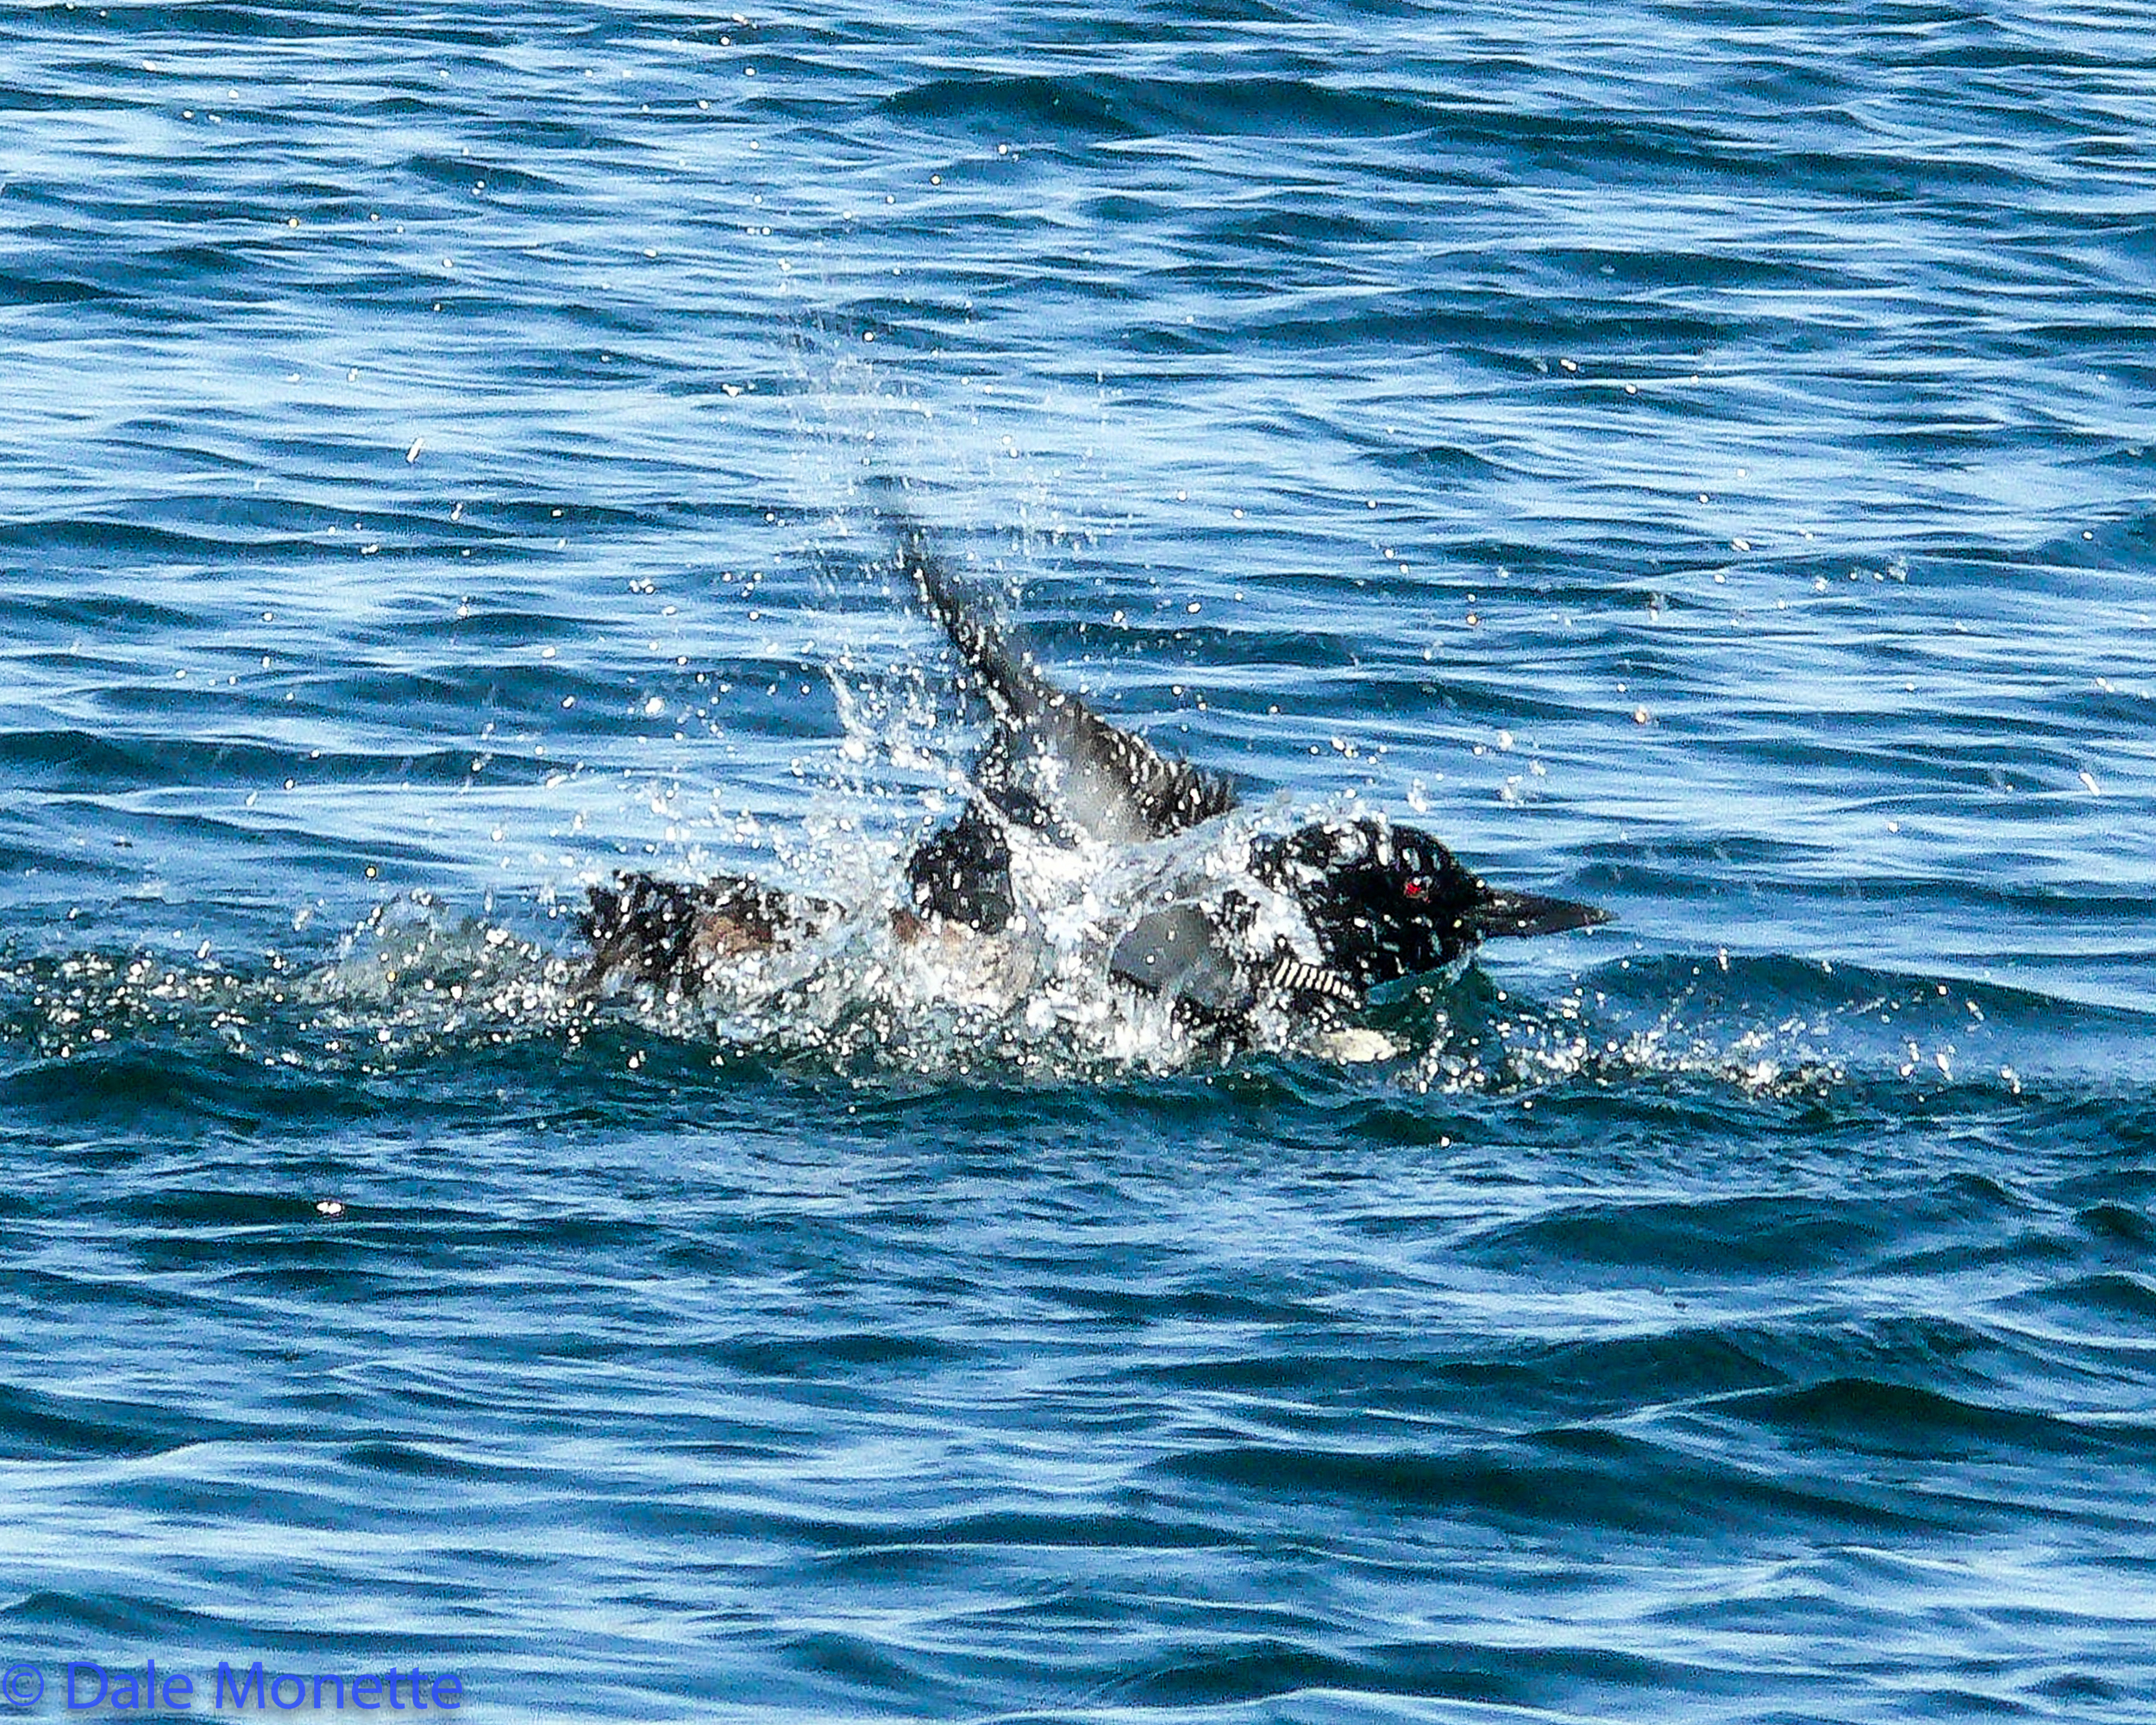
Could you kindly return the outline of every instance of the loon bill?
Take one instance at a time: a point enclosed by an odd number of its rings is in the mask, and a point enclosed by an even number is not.
[[[1258,935],[1257,899],[1235,888],[1206,900],[1172,899],[1139,918],[1112,946],[1108,971],[1125,985],[1166,1000],[1186,1025],[1230,1043],[1267,1007],[1322,1025],[1339,1024],[1383,983],[1450,966],[1484,940],[1584,930],[1610,921],[1609,913],[1580,902],[1490,887],[1428,832],[1374,816],[1313,822],[1285,835],[1252,840],[1246,867],[1252,888],[1286,900],[1304,938]],[[1144,843],[1197,826],[1238,806],[1234,787],[1105,719],[1078,696],[1053,684],[954,576],[916,522],[897,520],[898,566],[956,653],[963,689],[986,710],[990,732],[968,775],[975,794],[956,819],[925,838],[908,858],[896,929],[902,938],[1000,935],[1019,912],[1010,843],[1020,832],[1057,844]],[[592,889],[582,927],[593,949],[593,986],[629,981],[693,996],[725,965],[799,942],[837,919],[837,906],[731,874],[688,886],[637,873]]]

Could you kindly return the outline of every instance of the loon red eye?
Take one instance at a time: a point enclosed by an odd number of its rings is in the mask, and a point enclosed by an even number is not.
[[[1427,898],[1429,891],[1429,883],[1425,880],[1419,878],[1411,878],[1403,883],[1402,891],[1405,897],[1411,900],[1420,901]]]

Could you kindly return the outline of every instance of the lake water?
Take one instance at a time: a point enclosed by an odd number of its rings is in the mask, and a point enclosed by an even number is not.
[[[388,1694],[489,1719],[1114,1722],[2147,1720],[2156,1709],[2156,35],[2133,4],[1146,3],[712,11],[644,0],[146,3],[11,5],[0,28],[0,1647],[4,1699],[34,1716],[356,1716]],[[1345,1068],[1289,1050],[1219,1057],[1050,1002],[1001,1019],[839,990],[725,1019],[582,994],[575,912],[612,871],[734,869],[874,904],[964,756],[939,643],[894,589],[878,510],[895,494],[1104,711],[1239,781],[1263,819],[1372,808],[1437,831],[1490,879],[1607,905],[1609,928],[1516,944],[1376,1007],[1397,1057]]]

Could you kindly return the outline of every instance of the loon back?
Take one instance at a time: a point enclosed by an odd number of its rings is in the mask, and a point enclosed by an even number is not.
[[[1144,739],[1108,722],[1076,695],[1049,682],[1027,653],[1015,648],[993,621],[984,603],[961,585],[915,522],[899,521],[899,568],[914,584],[928,612],[943,629],[990,714],[993,731],[973,771],[982,794],[1008,817],[1036,826],[1067,826],[1101,842],[1143,842],[1183,831],[1234,808],[1238,799],[1228,781],[1160,753]]]

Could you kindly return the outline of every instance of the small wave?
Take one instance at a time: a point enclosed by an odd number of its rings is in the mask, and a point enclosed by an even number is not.
[[[1738,1415],[1767,1425],[1793,1441],[1815,1443],[1839,1452],[1918,1458],[1932,1463],[1990,1459],[2013,1461],[2035,1455],[2080,1457],[2122,1453],[2141,1465],[2156,1452],[2156,1433],[2146,1423],[2092,1419],[1997,1406],[1923,1386],[1862,1377],[1841,1377],[1799,1388],[1752,1392],[1727,1398],[1715,1411],[1723,1416]]]
[[[191,1418],[154,1401],[133,1402],[41,1391],[13,1385],[0,1385],[0,1455],[16,1461],[66,1458],[139,1458],[228,1435],[235,1428],[226,1422]]]
[[[1457,1516],[1527,1532],[1560,1523],[1575,1532],[1599,1528],[1626,1535],[1708,1536],[1731,1523],[1798,1530],[1858,1526],[1906,1532],[1927,1519],[1898,1493],[1853,1485],[1842,1491],[1814,1490],[1645,1437],[1598,1427],[1566,1426],[1500,1444],[1468,1446],[1447,1454],[1420,1449],[1357,1449],[1245,1444],[1186,1451],[1156,1465],[1158,1475],[1189,1486],[1360,1505],[1367,1514],[1440,1519]]]
[[[1217,79],[1200,84],[1119,76],[1073,78],[1025,76],[932,78],[888,98],[887,109],[902,120],[966,123],[1025,139],[1118,140],[1168,135],[1306,135],[1326,138],[1363,135],[1396,136],[1427,130],[1434,116],[1412,97],[1348,90],[1307,79],[1261,77]]]

